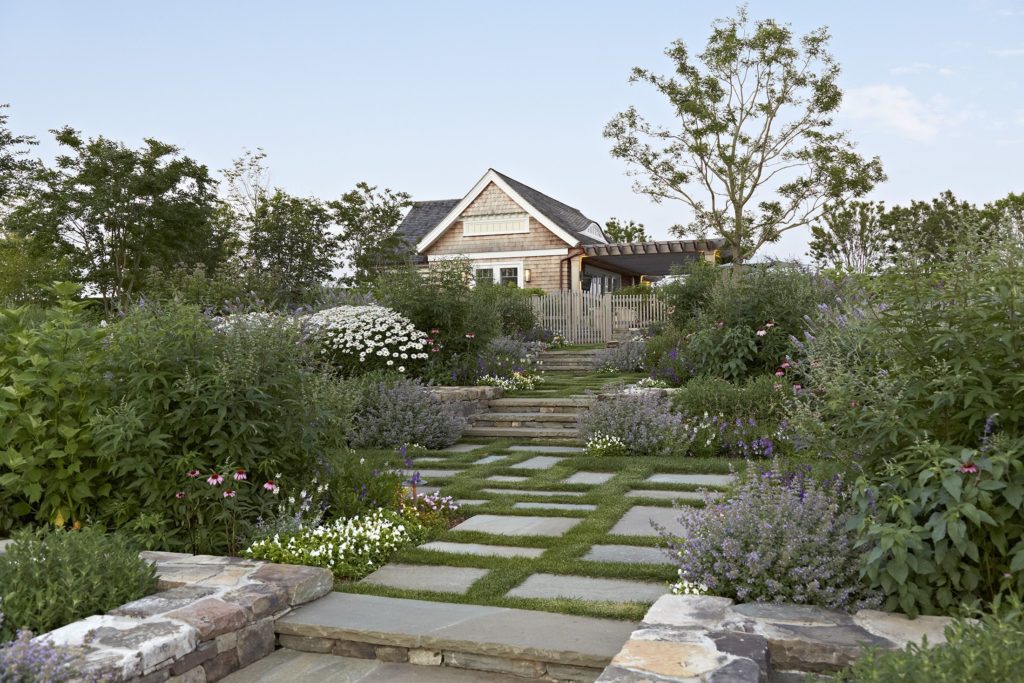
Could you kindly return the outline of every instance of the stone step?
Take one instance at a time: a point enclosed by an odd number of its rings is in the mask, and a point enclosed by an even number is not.
[[[588,349],[584,350],[547,350],[543,351],[538,355],[541,357],[555,357],[578,356],[584,356],[589,357],[597,355],[603,351],[603,349]]]
[[[282,647],[300,651],[371,657],[517,675],[523,678],[571,681],[593,680],[615,655],[637,624],[627,622],[528,610],[414,600],[335,592],[285,615],[275,623]]]
[[[491,412],[487,413],[479,413],[473,416],[473,419],[478,421],[499,422],[533,421],[537,422],[560,423],[575,423],[577,418],[576,413],[548,413],[526,412]]]
[[[578,413],[589,409],[597,399],[593,397],[575,396],[577,397],[542,397],[520,398],[504,398],[491,400],[488,404],[488,412],[531,412],[554,413],[563,412]]]
[[[589,365],[561,365],[555,366],[546,364],[541,367],[546,374],[569,373],[577,374],[593,372],[595,368]]]
[[[577,428],[546,428],[524,427],[486,427],[470,426],[464,430],[463,435],[474,437],[508,438],[525,439],[576,439],[579,433]]]

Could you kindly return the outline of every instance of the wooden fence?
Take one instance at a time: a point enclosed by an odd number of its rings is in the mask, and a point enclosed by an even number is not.
[[[654,295],[615,295],[611,293],[597,294],[566,291],[531,297],[531,301],[540,327],[562,335],[571,343],[581,344],[600,343],[629,337],[631,329],[644,328],[654,323],[666,320],[668,316],[668,306]]]

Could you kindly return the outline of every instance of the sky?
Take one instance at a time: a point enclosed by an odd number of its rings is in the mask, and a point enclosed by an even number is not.
[[[410,193],[417,200],[461,198],[490,166],[557,198],[602,223],[612,216],[642,222],[655,238],[667,238],[670,225],[687,221],[687,212],[679,201],[656,204],[632,191],[624,162],[611,157],[602,127],[630,104],[655,121],[672,123],[665,102],[647,88],[626,82],[634,65],[667,74],[672,67],[663,49],[679,38],[696,51],[705,44],[713,19],[734,14],[737,3],[704,1],[518,0],[502,4],[461,1],[163,2],[0,0],[0,103],[8,103],[11,128],[40,138],[39,154],[47,158],[57,151],[48,130],[64,125],[138,146],[146,136],[172,143],[212,169],[223,169],[245,149],[264,148],[274,184],[294,194],[334,198],[361,181]],[[849,133],[863,155],[881,157],[888,179],[869,196],[891,204],[930,198],[947,189],[979,204],[1024,189],[1024,0],[903,1],[751,1],[751,18],[771,17],[801,33],[828,25],[845,95],[836,124]],[[776,257],[800,257],[806,251],[808,232],[797,229],[763,252]]]

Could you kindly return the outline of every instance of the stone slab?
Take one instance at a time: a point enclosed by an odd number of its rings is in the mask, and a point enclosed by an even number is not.
[[[618,579],[597,578],[539,573],[529,576],[524,582],[507,593],[508,597],[541,598],[565,598],[599,602],[653,602],[666,593],[668,589],[665,585],[660,584]]]
[[[563,460],[562,458],[551,456],[537,456],[527,460],[510,466],[513,469],[545,470],[550,468]]]
[[[465,594],[473,583],[486,575],[488,570],[475,568],[420,565],[388,564],[361,580],[360,583],[412,590],[421,590],[461,594]]]
[[[581,497],[587,494],[580,492],[556,491],[542,491],[514,489],[506,489],[486,488],[481,490],[482,493],[517,496],[518,497],[554,497],[558,496],[577,497]]]
[[[543,445],[513,445],[507,450],[519,452],[548,453],[556,453],[569,454],[584,453],[585,449],[581,447],[569,446]]]
[[[470,464],[475,465],[485,465],[490,464],[501,461],[507,459],[508,456],[502,455],[488,455]]]
[[[474,531],[499,535],[520,536],[544,536],[557,537],[561,535],[584,520],[577,518],[526,516],[494,515],[481,514],[471,517],[452,529],[454,531]]]
[[[659,536],[658,531],[651,525],[651,521],[665,528],[671,533],[682,535],[684,530],[678,520],[679,512],[673,507],[634,506],[624,514],[609,532],[610,534],[644,536]]]
[[[420,549],[457,554],[465,554],[483,556],[512,557],[522,557],[535,558],[540,557],[546,550],[542,548],[532,548],[509,546],[468,543],[461,543],[441,541],[432,541],[419,546]]]
[[[438,449],[438,452],[455,453],[465,453],[484,448],[485,444],[456,444],[442,449]]]
[[[471,506],[485,504],[491,501],[484,499],[458,499],[454,502],[461,507],[466,506]]]
[[[7,546],[14,542],[10,539],[0,539],[0,554],[5,552]]]
[[[672,560],[665,549],[653,547],[610,544],[606,545],[598,544],[591,547],[581,559],[588,561],[603,562],[617,562],[635,564],[672,564]]]
[[[520,483],[528,480],[530,477],[519,476],[497,475],[486,477],[486,479],[484,480],[499,483]]]
[[[597,506],[592,504],[575,504],[544,502],[517,502],[512,507],[516,509],[542,509],[580,511],[592,511],[597,509]]]
[[[703,502],[706,494],[712,500],[720,499],[723,493],[717,492],[679,491],[657,490],[630,490],[625,495],[630,498],[644,498],[662,500],[668,500],[688,502]]]
[[[435,463],[448,462],[450,459],[443,457],[429,457],[417,457],[414,459],[414,463]]]
[[[701,486],[723,487],[730,485],[736,481],[735,475],[711,474],[655,474],[644,480],[650,483]]]
[[[562,481],[567,484],[599,485],[605,483],[614,477],[615,473],[609,473],[591,472],[579,471]]]
[[[402,476],[409,478],[413,476],[414,472],[418,471],[422,479],[427,480],[431,478],[436,478],[440,479],[453,477],[464,470],[456,469],[405,469],[401,471]]]
[[[636,627],[637,623],[526,610],[392,598],[335,592],[291,612],[278,620],[276,626],[279,634],[333,638],[407,647],[421,647],[470,653],[559,662],[570,665],[603,667],[607,664]]]

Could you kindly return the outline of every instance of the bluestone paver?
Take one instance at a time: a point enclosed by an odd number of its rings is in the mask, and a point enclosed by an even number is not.
[[[505,483],[520,483],[528,480],[530,477],[519,476],[497,475],[493,475],[485,478],[486,481]]]
[[[508,456],[502,455],[489,455],[482,458],[471,463],[473,465],[485,465],[490,464],[501,461],[507,459]]]
[[[529,576],[524,582],[507,593],[508,597],[541,598],[567,598],[587,601],[618,602],[652,602],[668,592],[667,586],[661,584],[619,579],[610,579],[548,574],[541,573]]]
[[[586,495],[582,492],[558,491],[542,491],[532,490],[510,489],[484,488],[480,490],[483,493],[508,495],[520,497],[554,497],[558,496],[579,497]]]
[[[581,559],[589,561],[604,562],[618,562],[636,564],[672,564],[672,560],[665,549],[652,547],[609,544],[605,545],[599,544],[591,547]]]
[[[456,444],[439,450],[439,452],[456,453],[465,453],[484,448],[485,444]]]
[[[546,470],[565,459],[552,456],[537,456],[528,460],[509,466],[513,469]]]
[[[434,541],[423,544],[418,548],[439,552],[485,556],[510,557],[523,557],[536,558],[543,554],[546,549],[469,543],[461,543],[441,541]]]
[[[578,518],[499,515],[480,514],[469,518],[451,530],[456,531],[475,531],[499,535],[520,536],[545,536],[558,537],[584,520]]]
[[[431,478],[440,479],[453,477],[464,470],[454,469],[406,469],[401,472],[402,475],[408,478],[412,477],[414,472],[419,472],[420,476],[423,480],[428,480]]]
[[[645,536],[659,536],[658,531],[651,525],[652,521],[672,533],[681,535],[684,531],[678,520],[679,512],[673,507],[634,506],[624,514],[609,532],[611,534]]]
[[[471,506],[485,504],[491,501],[484,499],[458,499],[454,502],[460,506]]]
[[[656,474],[645,479],[649,483],[706,486],[727,486],[733,483],[736,479],[735,475],[709,474]]]
[[[509,447],[510,451],[530,452],[541,453],[561,453],[568,454],[581,453],[586,452],[584,448],[572,446],[540,445],[514,445]]]
[[[388,564],[361,580],[360,583],[414,590],[422,590],[465,594],[473,583],[487,574],[488,570],[475,568],[420,565]]]
[[[544,502],[518,502],[513,505],[513,508],[520,509],[541,509],[564,510],[592,511],[597,509],[597,505],[587,504],[575,504]]]
[[[575,484],[598,485],[605,483],[614,477],[615,473],[589,472],[581,471],[575,473],[563,481],[563,483],[570,484]]]
[[[688,502],[703,502],[705,493],[698,491],[678,491],[656,490],[632,490],[625,493],[626,497],[633,498],[645,498],[663,500],[670,500]],[[722,492],[707,492],[707,495],[713,500],[721,498]]]

